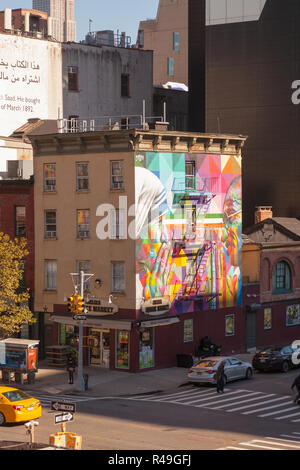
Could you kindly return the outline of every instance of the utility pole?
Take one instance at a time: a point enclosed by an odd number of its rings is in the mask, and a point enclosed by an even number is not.
[[[83,366],[83,322],[79,320],[79,344],[78,365],[78,381],[79,389],[80,391],[84,391],[85,387],[84,387]],[[84,272],[80,270],[80,295],[83,299],[84,295]]]

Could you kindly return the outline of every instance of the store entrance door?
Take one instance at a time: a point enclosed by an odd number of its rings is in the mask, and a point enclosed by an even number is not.
[[[99,329],[92,329],[89,336],[90,342],[90,364],[99,366],[109,368],[110,350],[110,330]]]

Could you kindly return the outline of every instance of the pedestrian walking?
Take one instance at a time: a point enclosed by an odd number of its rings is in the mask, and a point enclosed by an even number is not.
[[[225,382],[224,375],[225,361],[222,361],[219,365],[215,375],[216,384],[217,386],[217,393],[224,393],[224,388]]]
[[[300,373],[295,379],[291,387],[292,389],[292,390],[296,387],[298,393],[297,394],[297,395],[294,400],[294,403],[297,403],[300,398]]]
[[[73,384],[75,368],[76,366],[76,362],[74,358],[70,353],[67,358],[67,369],[69,376],[69,384]]]

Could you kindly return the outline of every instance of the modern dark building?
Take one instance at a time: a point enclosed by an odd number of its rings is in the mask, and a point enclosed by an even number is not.
[[[300,80],[300,2],[296,0],[268,0],[261,3],[262,9],[259,19],[250,21],[236,18],[234,22],[211,25],[207,27],[207,60],[206,131],[241,134],[249,136],[243,152],[243,227],[253,224],[253,213],[256,205],[272,205],[276,217],[300,217],[299,197],[300,163],[300,141],[299,137],[300,119],[299,93],[295,81]]]

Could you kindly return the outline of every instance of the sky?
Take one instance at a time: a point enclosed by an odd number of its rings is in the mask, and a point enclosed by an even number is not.
[[[89,19],[93,20],[91,27],[91,31],[106,30],[114,30],[115,33],[125,31],[126,35],[131,37],[131,43],[135,45],[139,23],[141,20],[152,19],[156,17],[159,0],[75,0],[75,19],[77,23],[77,41],[83,40],[86,34],[89,30]],[[0,0],[0,12],[6,8],[16,9],[19,8],[32,8],[32,0]]]

